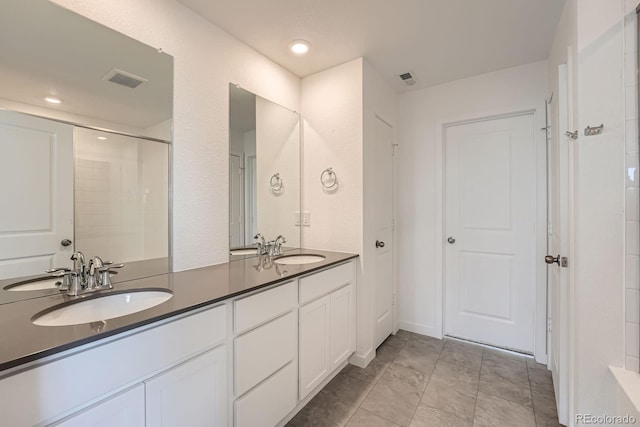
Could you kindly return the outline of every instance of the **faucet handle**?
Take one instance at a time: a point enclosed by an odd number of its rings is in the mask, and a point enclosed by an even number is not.
[[[71,269],[64,267],[61,268],[54,268],[45,270],[45,273],[50,274],[52,274],[57,276],[61,276],[64,275],[60,273],[63,273],[71,271]]]
[[[98,269],[98,272],[101,274],[101,278],[100,282],[102,287],[106,287],[113,290],[113,285],[110,278],[110,273],[111,269],[115,269],[124,267],[124,264],[109,264],[111,265],[106,265]]]
[[[59,291],[67,291],[67,295],[76,297],[81,288],[79,277],[79,273],[76,271],[65,269],[66,271],[61,270],[52,274],[56,277],[64,277],[64,281],[63,284],[59,285]]]

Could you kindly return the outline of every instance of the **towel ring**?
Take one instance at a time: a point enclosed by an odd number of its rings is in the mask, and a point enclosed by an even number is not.
[[[320,180],[321,184],[325,189],[329,190],[335,188],[337,185],[337,176],[330,166],[329,168],[325,169],[321,174]]]
[[[280,192],[283,188],[283,183],[282,179],[279,174],[280,173],[276,173],[271,177],[270,181],[270,185],[271,189],[275,192]]]

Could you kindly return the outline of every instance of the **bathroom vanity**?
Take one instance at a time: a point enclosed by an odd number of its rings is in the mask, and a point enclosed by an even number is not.
[[[219,265],[124,282],[116,285],[116,290],[159,288],[171,290],[174,296],[164,303],[140,312],[103,321],[69,326],[36,326],[31,323],[34,314],[67,298],[60,295],[5,304],[0,311],[0,393],[3,397],[0,407],[6,425],[105,426],[182,426],[186,425],[243,426],[267,426],[284,424],[343,367],[355,349],[356,255],[321,251],[295,250],[287,254],[316,254],[325,257],[322,261],[302,265],[284,264],[276,268],[257,270],[258,257],[246,258]]]

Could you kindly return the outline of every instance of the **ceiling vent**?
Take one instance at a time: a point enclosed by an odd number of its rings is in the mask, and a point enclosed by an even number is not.
[[[399,76],[402,81],[408,86],[412,86],[417,83],[416,82],[412,73],[411,72],[408,72],[404,73],[399,75]]]
[[[133,89],[146,82],[148,82],[148,80],[140,76],[118,69],[113,69],[103,77],[103,80],[118,84]]]

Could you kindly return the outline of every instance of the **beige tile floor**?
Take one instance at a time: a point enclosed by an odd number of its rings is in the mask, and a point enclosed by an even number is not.
[[[378,349],[377,356],[365,370],[348,365],[289,422],[290,427],[307,426],[385,427],[406,426],[414,427],[433,426],[498,426],[503,427],[558,426],[553,387],[550,373],[545,366],[535,363],[532,358],[449,339],[439,340],[399,330],[397,335],[389,337]]]

